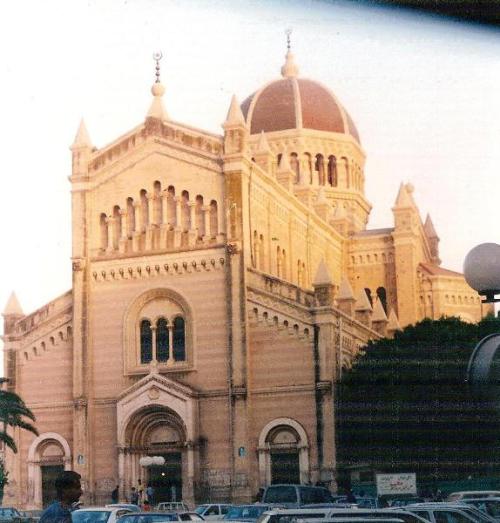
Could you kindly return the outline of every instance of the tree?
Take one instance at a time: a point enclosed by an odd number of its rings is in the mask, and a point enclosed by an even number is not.
[[[7,445],[16,454],[18,449],[14,440],[8,432],[9,427],[14,428],[18,427],[38,435],[38,432],[35,426],[25,419],[35,421],[35,416],[25,404],[19,395],[11,391],[0,389],[0,441]],[[0,378],[0,386],[8,381],[6,378]]]
[[[500,331],[500,321],[493,319],[484,320],[478,324],[468,324],[457,318],[443,318],[436,321],[426,320],[397,333],[393,339],[383,339],[370,342],[357,357],[351,369],[345,372],[338,386],[337,435],[338,462],[341,467],[357,464],[369,464],[375,470],[389,472],[417,472],[420,480],[451,479],[489,473],[500,464],[500,448],[498,437],[500,426],[497,415],[490,404],[478,404],[471,396],[467,382],[467,366],[474,347],[486,334]]]

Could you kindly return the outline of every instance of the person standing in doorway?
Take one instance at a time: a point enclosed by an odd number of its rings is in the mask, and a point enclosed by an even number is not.
[[[138,492],[135,487],[132,487],[131,490],[130,499],[130,503],[135,505],[139,505],[139,496]]]
[[[150,506],[153,507],[154,505],[154,490],[150,482],[148,485],[146,489],[146,494],[147,500]]]
[[[111,503],[113,504],[117,504],[119,501],[119,485],[116,485],[115,489],[112,491],[111,496]]]
[[[71,512],[74,504],[78,501],[82,494],[81,479],[80,474],[70,470],[62,472],[55,480],[56,499],[42,512],[39,523],[72,523]]]

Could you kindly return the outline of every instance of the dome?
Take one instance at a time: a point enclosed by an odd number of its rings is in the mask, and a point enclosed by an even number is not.
[[[327,88],[316,82],[311,80],[290,76],[279,80],[273,81],[251,95],[242,103],[241,108],[251,133],[269,132],[303,128],[308,129],[346,134],[351,136],[359,143],[359,134],[350,116],[331,92]]]

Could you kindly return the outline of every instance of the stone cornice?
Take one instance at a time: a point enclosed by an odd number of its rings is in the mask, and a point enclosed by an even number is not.
[[[108,281],[141,279],[167,275],[172,276],[224,270],[225,266],[225,251],[219,248],[195,252],[191,251],[166,253],[147,256],[142,255],[132,259],[128,256],[122,259],[105,260],[101,259],[93,259],[90,266],[90,273],[93,281],[97,283]]]

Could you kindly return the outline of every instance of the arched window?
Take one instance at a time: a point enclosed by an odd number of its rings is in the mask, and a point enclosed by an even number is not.
[[[183,231],[187,231],[191,228],[190,219],[189,196],[189,192],[185,190],[182,193],[181,222],[181,226]]]
[[[336,157],[332,155],[328,157],[328,184],[332,187],[337,187],[338,183]]]
[[[168,324],[167,319],[161,318],[157,321],[156,336],[156,357],[158,362],[166,362],[169,357],[169,335]]]
[[[141,364],[146,364],[151,362],[152,358],[152,337],[151,322],[148,320],[142,320],[140,326],[140,350]]]
[[[290,158],[290,163],[291,169],[295,172],[297,182],[300,178],[300,170],[298,157],[297,153],[291,153]]]
[[[305,154],[304,152],[304,163],[306,171],[305,176],[310,179],[312,178],[312,159],[311,154],[306,152]],[[299,182],[298,178],[297,178],[296,182]]]
[[[127,235],[130,240],[135,229],[136,229],[135,220],[134,204],[133,200],[130,196],[129,198],[127,198]]]
[[[154,181],[154,191],[155,199],[151,202],[154,207],[153,212],[153,219],[155,224],[159,224],[162,223],[162,212],[161,187],[161,183],[158,181]]]
[[[185,348],[185,320],[181,317],[175,317],[173,324],[173,356],[175,361],[183,361],[186,359]]]
[[[368,288],[363,289],[365,290],[365,291],[371,306],[372,305],[373,307],[373,299],[371,294],[371,290]]]
[[[264,238],[262,234],[261,234],[259,238],[259,262],[258,260],[259,268],[260,270],[264,270],[265,262],[265,253]]]
[[[210,203],[210,234],[212,238],[215,238],[219,231],[218,230],[218,224],[217,207],[217,203],[214,199]]]
[[[316,155],[315,169],[317,172],[317,178],[319,185],[324,185],[325,183],[324,168],[324,162],[323,155],[319,154]]]
[[[196,222],[195,226],[198,231],[198,236],[201,238],[206,235],[206,225],[204,222],[204,216],[203,209],[204,203],[203,196],[197,194],[196,199],[196,210],[195,214],[196,218]]]
[[[141,232],[145,231],[148,224],[149,208],[149,204],[147,196],[147,191],[143,188],[140,192],[141,206],[141,222],[140,226]]]
[[[176,208],[175,193],[175,189],[173,186],[169,186],[167,190],[168,194],[167,207],[167,222],[172,228],[176,223]]]
[[[113,216],[114,220],[113,227],[113,236],[112,241],[113,249],[117,250],[119,245],[119,240],[121,236],[122,232],[122,219],[120,211],[120,207],[116,205],[113,209]]]
[[[106,250],[108,246],[108,234],[107,217],[105,213],[100,214],[100,222],[101,248],[102,250]]]
[[[376,291],[378,297],[387,315],[387,300],[386,289],[383,287],[378,287]]]

